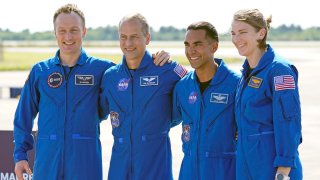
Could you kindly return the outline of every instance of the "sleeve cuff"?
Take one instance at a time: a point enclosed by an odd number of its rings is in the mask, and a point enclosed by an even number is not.
[[[280,167],[278,166],[284,167],[288,167],[295,168],[297,167],[296,163],[297,165],[296,160],[298,158],[294,157],[290,157],[276,156],[275,160],[274,161],[274,167]]]
[[[26,153],[18,153],[20,154],[15,154],[14,157],[14,162],[16,163],[22,160],[24,160],[28,161],[28,158]]]

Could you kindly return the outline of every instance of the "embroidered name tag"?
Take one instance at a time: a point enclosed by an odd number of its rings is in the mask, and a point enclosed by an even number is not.
[[[140,77],[140,86],[157,86],[158,84],[158,76],[144,76]]]
[[[248,82],[248,86],[250,86],[254,88],[259,88],[262,83],[263,80],[260,78],[253,76],[250,78],[249,84]]]
[[[92,75],[75,75],[75,85],[94,85],[94,76]]]
[[[210,102],[216,103],[220,103],[227,104],[228,102],[228,94],[216,93],[211,93]]]

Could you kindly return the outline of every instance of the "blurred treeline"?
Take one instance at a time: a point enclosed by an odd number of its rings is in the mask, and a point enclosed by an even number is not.
[[[305,29],[302,28],[298,25],[282,25],[271,29],[268,36],[268,40],[281,41],[320,41],[320,27],[313,27]],[[30,41],[35,40],[53,40],[55,39],[54,35],[52,31],[36,32],[32,33],[27,29],[20,32],[13,32],[8,29],[0,29],[0,40],[8,40],[19,41],[26,40]],[[152,40],[157,41],[179,41],[184,40],[186,29],[178,29],[172,26],[165,27],[161,27],[157,32],[151,27],[151,32]],[[105,26],[107,27],[89,28],[87,33],[86,40],[100,41],[113,40],[118,40],[118,35],[117,26]],[[230,32],[226,32],[224,33],[220,33],[220,40],[230,40],[231,38]]]

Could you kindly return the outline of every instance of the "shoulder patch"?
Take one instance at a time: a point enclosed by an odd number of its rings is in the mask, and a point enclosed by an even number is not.
[[[290,89],[295,89],[295,83],[294,79],[292,75],[282,75],[280,76],[276,76],[274,77],[274,81],[275,91],[285,90]]]
[[[174,69],[174,72],[181,78],[182,78],[187,74],[187,70],[181,65],[179,64],[178,63]]]

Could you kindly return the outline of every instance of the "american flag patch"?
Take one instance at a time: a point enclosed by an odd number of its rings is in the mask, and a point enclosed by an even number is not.
[[[174,68],[174,71],[178,76],[182,78],[187,74],[187,70],[182,66],[179,64]]]
[[[274,77],[275,92],[276,91],[290,89],[295,89],[295,82],[293,76],[289,75],[281,75],[283,76],[278,76]]]

